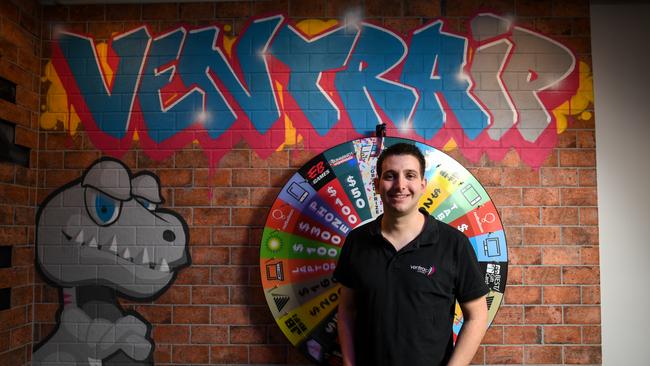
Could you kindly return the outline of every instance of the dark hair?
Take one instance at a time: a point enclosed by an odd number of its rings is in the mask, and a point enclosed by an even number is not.
[[[383,161],[389,156],[402,155],[410,155],[414,157],[418,160],[420,167],[420,174],[423,178],[426,162],[425,164],[425,159],[420,149],[413,144],[405,143],[397,143],[383,150],[377,160],[376,171],[377,169],[377,177],[381,179]]]

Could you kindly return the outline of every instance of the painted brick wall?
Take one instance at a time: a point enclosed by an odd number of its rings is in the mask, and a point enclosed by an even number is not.
[[[152,323],[156,364],[229,364],[306,363],[305,359],[288,343],[271,316],[262,291],[259,273],[259,243],[268,208],[288,178],[317,152],[305,152],[300,144],[276,152],[264,160],[243,141],[226,154],[214,170],[198,144],[191,144],[159,162],[148,157],[137,143],[122,159],[134,171],[149,169],[159,176],[167,206],[176,209],[186,220],[190,228],[192,265],[182,270],[173,286],[154,302],[124,302],[124,307],[134,309]],[[599,364],[601,360],[599,271],[594,122],[592,105],[578,118],[571,119],[556,148],[539,169],[530,168],[513,150],[500,161],[469,162],[456,151],[449,153],[470,170],[487,189],[498,208],[507,231],[510,263],[505,300],[474,361],[478,364]],[[33,319],[35,344],[52,331],[59,306],[59,290],[46,284],[33,267],[33,221],[35,205],[56,188],[78,177],[101,154],[81,127],[72,133],[63,123],[42,131],[36,138],[40,65],[39,31],[42,35],[43,60],[49,57],[52,30],[59,26],[94,36],[97,41],[107,40],[111,35],[146,23],[156,32],[182,25],[228,24],[236,36],[250,17],[268,13],[286,13],[290,19],[339,18],[350,4],[346,1],[255,1],[207,3],[136,5],[43,6],[43,23],[29,14],[40,14],[39,7],[2,2],[0,6],[2,31],[0,76],[16,81],[25,94],[14,108],[1,101],[0,116],[22,126],[24,145],[39,149],[30,170],[2,163],[1,225],[0,245],[14,245],[14,267],[0,270],[0,283],[12,286],[12,309],[0,311],[0,364],[20,364],[29,361]],[[516,16],[518,25],[527,26],[564,43],[574,51],[579,60],[590,64],[589,14],[588,1],[448,1],[444,10],[438,1],[372,0],[356,2],[364,8],[364,18],[405,33],[441,15],[458,31],[465,31],[466,20],[480,9]]]
[[[4,161],[0,162],[0,242],[3,266],[0,270],[0,287],[10,293],[10,299],[0,311],[0,365],[18,365],[27,363],[31,359],[32,343],[34,272],[33,258],[34,228],[33,222],[36,200],[39,100],[40,94],[40,64],[41,52],[40,31],[41,27],[40,8],[37,1],[25,1],[18,4],[10,2],[0,2],[0,77],[15,85],[15,101],[0,99],[0,118],[3,124],[13,129],[13,139],[2,149],[11,149],[17,146],[29,149],[29,164],[25,166]]]

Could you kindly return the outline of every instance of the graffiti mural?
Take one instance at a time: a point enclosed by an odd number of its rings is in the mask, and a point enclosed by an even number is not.
[[[36,365],[55,364],[100,365],[123,364],[153,364],[154,343],[151,338],[151,325],[135,311],[125,311],[118,302],[118,297],[139,301],[151,301],[164,292],[171,285],[180,269],[190,264],[188,228],[184,219],[176,212],[159,207],[163,203],[158,176],[145,170],[134,174],[120,161],[112,158],[103,158],[91,164],[82,177],[56,190],[45,199],[37,214],[36,260],[39,271],[50,284],[60,289],[61,307],[57,316],[57,327],[34,351],[33,360]]]
[[[580,114],[586,106],[577,111],[572,106],[585,78],[573,52],[559,42],[493,14],[481,13],[469,20],[467,35],[449,31],[444,19],[434,20],[403,37],[387,28],[362,21],[351,23],[311,20],[292,25],[282,14],[252,19],[237,38],[227,36],[227,27],[215,25],[195,29],[183,26],[156,35],[145,25],[113,37],[108,44],[95,42],[91,37],[62,30],[56,34],[46,78],[51,82],[47,98],[48,105],[40,123],[52,127],[59,120],[71,130],[81,123],[95,146],[109,155],[122,156],[136,139],[151,158],[162,159],[192,142],[199,143],[214,165],[231,147],[244,140],[262,157],[300,140],[305,148],[317,149],[372,133],[377,124],[385,123],[389,134],[412,139],[434,146],[458,148],[468,159],[477,160],[485,153],[493,160],[500,160],[511,149],[516,149],[524,162],[538,167],[550,153],[566,123],[566,116]]]

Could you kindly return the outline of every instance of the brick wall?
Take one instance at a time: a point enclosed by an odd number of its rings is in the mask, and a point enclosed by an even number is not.
[[[134,171],[149,169],[159,176],[166,205],[183,215],[189,226],[192,265],[182,270],[173,286],[153,302],[122,302],[125,307],[141,313],[153,326],[156,364],[283,363],[306,363],[305,359],[288,343],[269,312],[262,290],[259,273],[259,244],[268,209],[287,179],[316,153],[303,150],[301,144],[276,152],[264,160],[244,142],[229,151],[213,170],[200,145],[192,144],[162,160],[153,160],[136,144],[121,159]],[[513,150],[498,162],[483,157],[478,163],[470,162],[454,151],[450,154],[470,170],[486,188],[498,208],[508,236],[509,270],[505,299],[474,360],[478,364],[597,364],[601,362],[600,302],[594,122],[591,104],[580,119],[572,118],[551,155],[538,170],[527,166]],[[1,76],[15,81],[26,94],[15,106],[0,105],[0,117],[22,125],[25,145],[38,149],[38,157],[31,161],[32,170],[2,163],[1,228],[0,245],[13,245],[14,263],[11,269],[0,269],[0,284],[12,287],[12,309],[0,311],[0,364],[21,364],[30,358],[31,324],[34,318],[34,343],[38,343],[52,331],[59,306],[59,291],[45,283],[33,267],[33,221],[35,205],[55,189],[76,178],[102,153],[95,147],[82,127],[72,135],[61,122],[53,129],[41,129],[39,144],[33,131],[37,128],[39,62],[32,60],[40,55],[38,32],[42,29],[43,59],[48,60],[53,28],[60,27],[94,36],[97,41],[105,41],[113,34],[147,23],[154,33],[182,24],[203,25],[215,22],[229,25],[236,36],[252,16],[269,13],[285,13],[290,19],[339,18],[347,7],[346,1],[262,1],[258,2],[125,5],[43,6],[43,23],[27,14],[40,14],[38,7],[2,2]],[[465,31],[466,20],[481,8],[515,16],[518,25],[527,26],[562,42],[574,51],[579,60],[591,65],[588,1],[448,1],[444,10],[438,1],[405,1],[370,0],[357,2],[364,8],[364,18],[405,33],[441,15],[459,32]],[[32,282],[37,284],[32,298]]]
[[[15,91],[15,98],[5,95],[0,100],[0,124],[9,131],[6,142],[3,141],[3,156],[14,156],[19,151],[25,159],[19,164],[3,159],[0,163],[0,251],[0,290],[2,299],[0,307],[0,364],[7,365],[25,364],[31,359],[34,292],[33,244],[34,240],[34,209],[36,201],[39,98],[40,94],[40,64],[41,52],[40,31],[41,27],[40,8],[36,0],[16,3],[0,1],[0,78],[4,79],[3,85]]]

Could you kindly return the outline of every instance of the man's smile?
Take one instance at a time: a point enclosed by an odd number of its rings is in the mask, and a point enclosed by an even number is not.
[[[407,193],[392,193],[388,195],[389,197],[390,198],[396,200],[403,200],[408,198],[411,197],[411,194]]]

